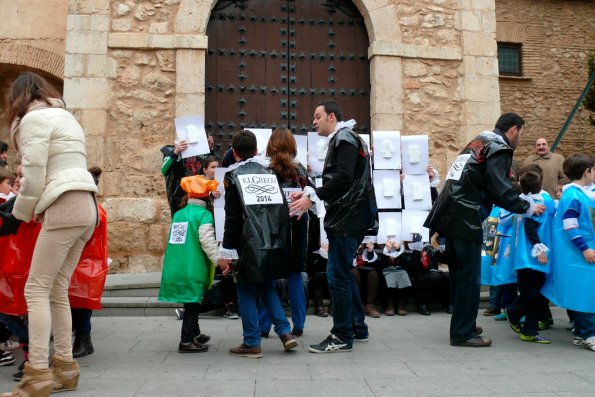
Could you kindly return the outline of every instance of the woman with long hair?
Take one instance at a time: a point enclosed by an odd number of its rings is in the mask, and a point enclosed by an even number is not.
[[[295,336],[302,336],[304,327],[307,304],[303,278],[302,274],[305,270],[307,247],[308,219],[307,214],[298,219],[296,215],[291,218],[292,262],[292,273],[287,282],[288,292],[292,316],[293,327],[292,332]],[[296,161],[297,145],[294,137],[290,130],[286,128],[273,130],[266,149],[266,155],[270,160],[269,168],[274,171],[288,200],[292,191],[301,190],[309,183],[306,170],[303,165]],[[259,322],[262,336],[268,336],[271,327],[271,323],[265,310],[260,310]]]
[[[2,396],[17,396],[44,397],[55,391],[76,390],[80,373],[78,364],[72,355],[72,325],[68,293],[70,281],[85,244],[91,236],[98,221],[97,206],[94,193],[98,191],[93,178],[87,170],[85,136],[81,127],[72,114],[65,110],[65,105],[56,89],[41,76],[28,71],[18,76],[9,89],[6,98],[7,113],[11,134],[11,142],[22,158],[22,183],[11,213],[3,216],[3,228],[16,227],[7,232],[14,232],[20,221],[29,222],[33,220],[41,223],[42,227],[34,249],[29,275],[25,288],[29,322],[29,361],[25,365],[23,378],[13,391]],[[51,370],[48,365],[50,332],[54,335],[54,354],[51,359]]]

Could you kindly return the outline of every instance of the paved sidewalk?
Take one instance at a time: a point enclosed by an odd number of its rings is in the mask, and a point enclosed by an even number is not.
[[[262,343],[264,357],[258,360],[230,357],[226,351],[241,342],[241,321],[221,318],[201,318],[201,329],[212,336],[209,353],[179,354],[177,350],[181,325],[174,315],[167,317],[98,317],[93,319],[95,353],[80,360],[82,375],[78,391],[66,393],[64,397],[87,396],[176,396],[250,397],[285,396],[329,397],[408,396],[528,396],[535,397],[558,396],[595,396],[595,353],[572,345],[570,332],[565,330],[567,323],[565,311],[554,308],[555,328],[542,333],[553,340],[551,345],[539,345],[521,342],[505,322],[495,322],[492,317],[478,316],[478,324],[484,327],[485,335],[495,338],[493,347],[477,349],[450,346],[448,342],[449,316],[441,311],[426,317],[412,313],[405,317],[383,317],[379,319],[367,319],[371,334],[370,342],[355,345],[352,353],[313,354],[306,351],[307,345],[318,342],[328,335],[332,320],[308,315],[305,332],[296,351],[285,353],[278,338],[272,337]],[[9,391],[14,385],[10,377],[17,369],[13,366],[0,368],[0,391]]]

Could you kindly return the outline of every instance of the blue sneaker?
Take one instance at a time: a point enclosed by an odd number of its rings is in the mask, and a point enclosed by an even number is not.
[[[521,333],[520,338],[522,341],[535,343],[542,344],[549,344],[552,342],[551,341],[539,334],[534,336],[532,335],[525,335]]]
[[[502,312],[504,313],[499,314],[495,316],[494,315],[494,320],[497,321],[505,321],[507,320],[507,316],[506,312]]]

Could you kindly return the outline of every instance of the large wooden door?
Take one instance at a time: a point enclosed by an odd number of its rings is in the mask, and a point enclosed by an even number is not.
[[[220,0],[212,11],[207,30],[209,42],[206,63],[206,128],[215,138],[219,154],[228,147],[233,131],[239,128],[262,128],[289,127],[295,134],[304,134],[312,130],[313,110],[320,101],[335,99],[342,108],[346,119],[355,118],[359,133],[369,133],[370,119],[370,97],[369,64],[367,54],[369,42],[363,19],[350,0]]]

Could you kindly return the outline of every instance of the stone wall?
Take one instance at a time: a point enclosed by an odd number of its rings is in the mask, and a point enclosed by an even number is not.
[[[595,51],[595,3],[590,1],[521,0],[496,0],[497,31],[498,41],[522,43],[523,77],[500,77],[500,84],[502,111],[514,111],[520,114],[527,122],[521,144],[516,152],[517,159],[521,161],[529,154],[533,154],[535,140],[540,137],[546,137],[551,145],[557,136],[584,87],[588,79],[587,57],[590,51]],[[581,107],[557,149],[563,156],[579,152],[591,154],[595,153],[595,126],[590,124],[589,118],[593,113]]]

